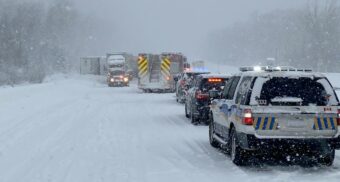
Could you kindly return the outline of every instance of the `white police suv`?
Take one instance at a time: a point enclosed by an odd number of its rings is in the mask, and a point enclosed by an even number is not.
[[[246,165],[250,157],[255,155],[267,155],[269,154],[286,155],[291,152],[296,156],[308,156],[319,164],[329,166],[333,164],[335,152],[335,149],[340,149],[340,118],[339,101],[333,87],[325,76],[319,73],[314,73],[310,70],[287,67],[270,67],[249,67],[241,68],[242,72],[231,77],[225,87],[221,97],[212,101],[210,116],[211,120],[209,128],[209,136],[210,142],[213,147],[221,147],[231,154],[232,161],[237,165]]]

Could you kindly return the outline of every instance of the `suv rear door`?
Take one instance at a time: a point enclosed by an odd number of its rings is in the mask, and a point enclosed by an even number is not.
[[[224,90],[222,95],[222,99],[218,100],[217,105],[216,111],[214,114],[217,123],[220,127],[216,129],[218,133],[219,133],[225,138],[227,138],[228,134],[226,131],[228,131],[227,129],[230,125],[230,121],[227,119],[233,114],[232,112],[234,108],[236,110],[234,102],[233,104],[236,89],[238,85],[240,78],[240,76],[233,76],[227,83]]]
[[[262,138],[327,138],[334,137],[336,134],[338,129],[337,124],[337,106],[338,100],[331,86],[326,78],[298,78],[276,77],[272,78],[258,77],[255,84],[251,98],[250,105],[253,105],[252,109],[254,120],[254,127],[257,137]],[[331,95],[328,101],[324,99],[325,94]]]

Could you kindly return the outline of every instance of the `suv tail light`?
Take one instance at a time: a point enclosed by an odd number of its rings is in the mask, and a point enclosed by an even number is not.
[[[338,109],[337,116],[337,125],[340,126],[340,109]]]
[[[251,109],[244,109],[243,114],[242,123],[245,125],[253,125],[254,121],[254,120]]]
[[[209,98],[209,95],[201,92],[202,91],[196,91],[195,96],[197,100],[204,100]]]

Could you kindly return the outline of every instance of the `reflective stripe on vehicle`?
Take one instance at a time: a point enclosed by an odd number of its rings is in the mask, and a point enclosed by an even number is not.
[[[314,118],[314,122],[313,129],[316,130],[335,130],[337,126],[336,118],[326,117],[316,117]]]
[[[276,121],[275,117],[257,117],[259,118],[255,118],[255,121],[253,127],[254,125],[255,130],[277,130],[278,128],[278,123]]]

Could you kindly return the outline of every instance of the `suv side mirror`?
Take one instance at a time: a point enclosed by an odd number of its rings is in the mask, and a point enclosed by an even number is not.
[[[210,90],[209,93],[209,97],[212,99],[216,99],[220,98],[220,92],[217,90]]]

